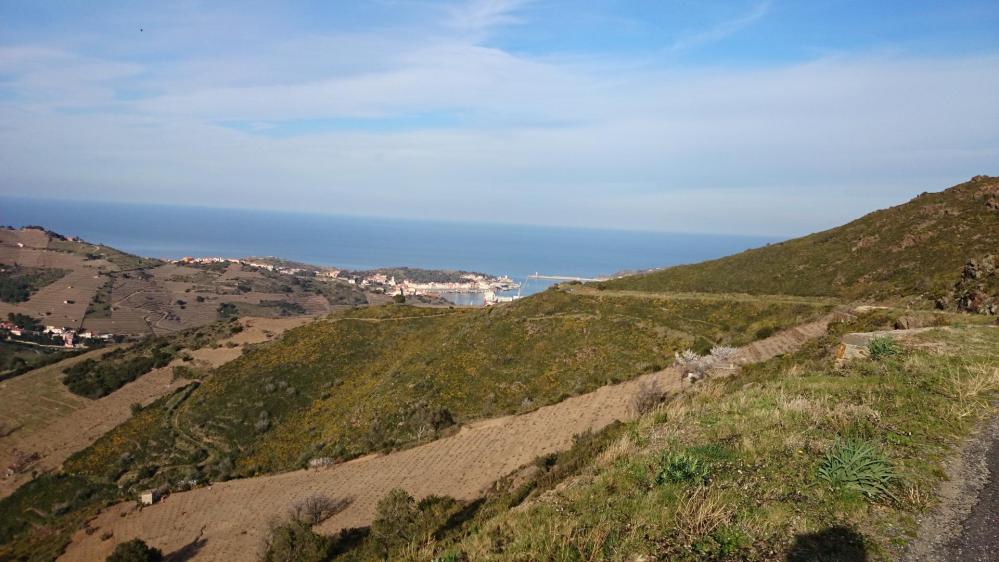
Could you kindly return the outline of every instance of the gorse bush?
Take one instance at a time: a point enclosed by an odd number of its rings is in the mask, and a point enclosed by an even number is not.
[[[272,525],[268,535],[265,539],[258,561],[262,562],[322,562],[329,559],[332,542],[330,538],[313,532],[310,524],[299,520],[293,520],[283,523],[276,523]]]
[[[871,358],[877,360],[886,357],[897,355],[901,353],[901,349],[897,342],[892,338],[888,336],[879,336],[871,339],[868,343],[868,351]]]
[[[661,485],[667,483],[689,483],[701,485],[708,483],[710,470],[708,464],[699,458],[687,453],[670,453],[664,453],[660,460],[656,476],[656,482]]]
[[[855,491],[871,499],[876,499],[886,496],[891,496],[890,487],[896,476],[890,461],[870,443],[854,440],[844,440],[836,443],[826,455],[818,469],[818,477],[829,484],[834,489]]]
[[[117,545],[114,551],[106,558],[106,562],[161,562],[164,558],[162,552],[158,549],[149,546],[143,541],[139,539],[134,539]]]

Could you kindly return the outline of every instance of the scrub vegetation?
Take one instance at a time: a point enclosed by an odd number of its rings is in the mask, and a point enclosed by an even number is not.
[[[172,467],[171,471],[140,470],[135,486],[163,483],[185,471],[216,479],[300,468],[313,458],[349,459],[366,453],[408,446],[446,434],[450,427],[473,419],[526,411],[669,365],[675,351],[693,346],[740,345],[753,340],[762,326],[788,326],[812,320],[830,310],[828,303],[783,305],[766,302],[710,303],[622,298],[579,297],[554,289],[507,307],[480,309],[440,309],[394,306],[349,310],[289,332],[280,340],[250,351],[206,376],[201,387],[176,405],[152,406],[69,461],[69,469],[112,481],[120,478],[119,459],[129,458],[129,466]]]
[[[758,560],[871,559],[895,559],[916,531],[916,517],[933,505],[934,491],[943,477],[942,462],[978,421],[994,412],[991,403],[999,393],[999,330],[979,325],[942,328],[914,336],[899,346],[899,353],[881,359],[865,358],[835,368],[833,355],[838,333],[863,329],[870,319],[833,328],[836,332],[809,345],[800,352],[746,368],[741,376],[728,380],[710,380],[630,423],[614,425],[597,435],[582,436],[571,450],[541,459],[497,485],[482,501],[454,504],[442,513],[414,506],[408,540],[371,533],[346,532],[330,541],[346,551],[313,560],[361,561],[376,560],[486,560]]]
[[[963,298],[974,302],[978,292],[991,304],[999,294],[999,281],[993,260],[986,258],[999,249],[999,178],[981,176],[939,193],[925,193],[905,204],[875,212],[840,227],[703,263],[679,266],[605,282],[603,286],[609,289],[655,291],[702,291],[823,296],[878,300],[903,298],[925,304],[938,302],[942,308],[961,308]],[[965,279],[965,268],[972,260],[977,266],[986,260],[992,267],[974,267],[969,280],[982,287],[955,286]]]
[[[28,300],[32,294],[41,288],[53,283],[66,275],[68,270],[52,268],[38,268],[18,266],[0,266],[0,301],[11,303],[16,303]]]

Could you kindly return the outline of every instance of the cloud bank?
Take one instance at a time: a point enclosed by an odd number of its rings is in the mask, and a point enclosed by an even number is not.
[[[755,65],[676,64],[672,52],[721,42],[768,17],[774,8],[766,2],[693,33],[677,33],[664,50],[619,53],[523,52],[501,45],[494,39],[531,21],[532,3],[495,0],[437,8],[405,4],[417,16],[389,25],[253,36],[254,18],[238,29],[228,29],[217,13],[189,21],[184,13],[159,14],[154,27],[126,40],[86,37],[70,41],[21,41],[0,45],[0,188],[4,194],[303,210],[338,213],[704,232],[790,235],[822,228],[926,190],[941,188],[976,173],[995,173],[999,155],[999,56],[990,52],[918,56],[886,51],[835,54]],[[217,24],[211,47],[193,40]],[[186,38],[185,49],[171,43]]]

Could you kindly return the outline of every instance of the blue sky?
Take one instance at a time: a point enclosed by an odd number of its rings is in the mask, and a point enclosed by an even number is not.
[[[710,3],[691,0],[566,2],[543,0],[284,2],[28,2],[0,0],[0,194],[21,196],[300,210],[346,214],[678,231],[787,235],[813,231],[982,173],[999,175],[999,4],[993,1],[753,0]]]

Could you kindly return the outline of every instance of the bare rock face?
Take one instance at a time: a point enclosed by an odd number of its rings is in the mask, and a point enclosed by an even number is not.
[[[959,281],[954,286],[954,300],[958,310],[975,313],[994,314],[999,310],[999,272],[997,272],[997,265],[999,261],[994,255],[988,255],[979,259],[969,259],[963,267]]]

